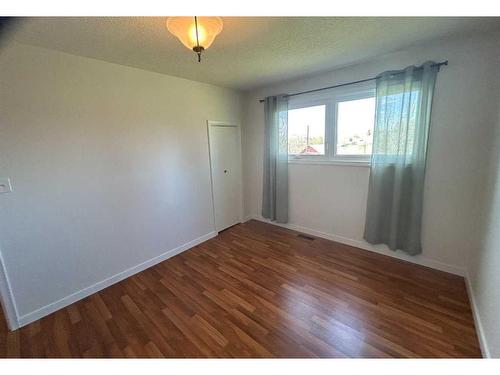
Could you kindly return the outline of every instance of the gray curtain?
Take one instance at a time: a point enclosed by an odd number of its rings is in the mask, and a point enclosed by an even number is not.
[[[284,223],[288,222],[288,102],[287,97],[283,95],[273,96],[265,98],[265,139],[263,189],[262,216],[269,219],[280,223]]]
[[[371,244],[387,244],[391,250],[402,250],[412,255],[421,254],[421,224],[426,157],[433,94],[438,68],[434,62],[428,62],[419,67],[411,66],[403,70],[384,72],[376,78],[376,109],[370,177],[364,238]]]

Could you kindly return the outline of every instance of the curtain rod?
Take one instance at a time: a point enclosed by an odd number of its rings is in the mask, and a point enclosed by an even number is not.
[[[332,86],[324,87],[301,92],[293,93],[285,96],[290,97],[305,94],[324,90],[336,88],[354,84],[366,82],[371,81],[376,79],[378,77],[371,77],[373,78],[369,78],[356,81],[349,82]],[[448,65],[448,60],[442,62],[433,64],[430,66],[437,66],[438,68],[442,66],[443,65]],[[260,99],[259,102],[261,103],[265,102],[265,99]]]

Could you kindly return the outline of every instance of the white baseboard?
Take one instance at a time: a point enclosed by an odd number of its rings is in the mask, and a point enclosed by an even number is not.
[[[326,233],[312,229],[293,224],[282,224],[273,222],[258,215],[249,215],[244,219],[247,221],[253,219],[261,221],[289,229],[326,239],[336,242],[370,251],[403,260],[453,274],[461,276],[465,276],[465,271],[463,268],[447,264],[420,256],[413,256],[406,254],[401,251],[393,251],[383,245],[373,245],[361,240],[352,239],[333,234]]]
[[[248,215],[244,217],[242,223],[243,223],[256,218],[258,216],[254,215]]]
[[[484,358],[491,358],[491,356],[487,343],[484,330],[479,313],[474,294],[469,274],[467,272],[465,278],[466,281],[467,291],[469,298],[470,303],[472,310],[475,326],[478,337],[479,342],[481,351]]]
[[[214,231],[209,233],[160,255],[103,280],[47,305],[32,312],[24,315],[17,318],[18,322],[18,327],[24,326],[65,307],[86,297],[110,286],[150,267],[191,248],[216,236],[217,232]]]

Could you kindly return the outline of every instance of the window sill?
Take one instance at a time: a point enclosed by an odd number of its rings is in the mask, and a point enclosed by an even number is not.
[[[345,166],[349,166],[369,168],[372,162],[365,160],[325,160],[303,159],[289,159],[288,162],[289,164],[318,165],[328,165]]]

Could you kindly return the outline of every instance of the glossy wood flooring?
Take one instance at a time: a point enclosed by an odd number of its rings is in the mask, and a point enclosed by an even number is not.
[[[219,236],[21,329],[15,332],[8,333],[2,319],[0,330],[0,357],[369,357],[480,357],[480,352],[463,278],[318,238],[310,239],[299,237],[298,233],[256,221],[251,221],[223,231]]]

